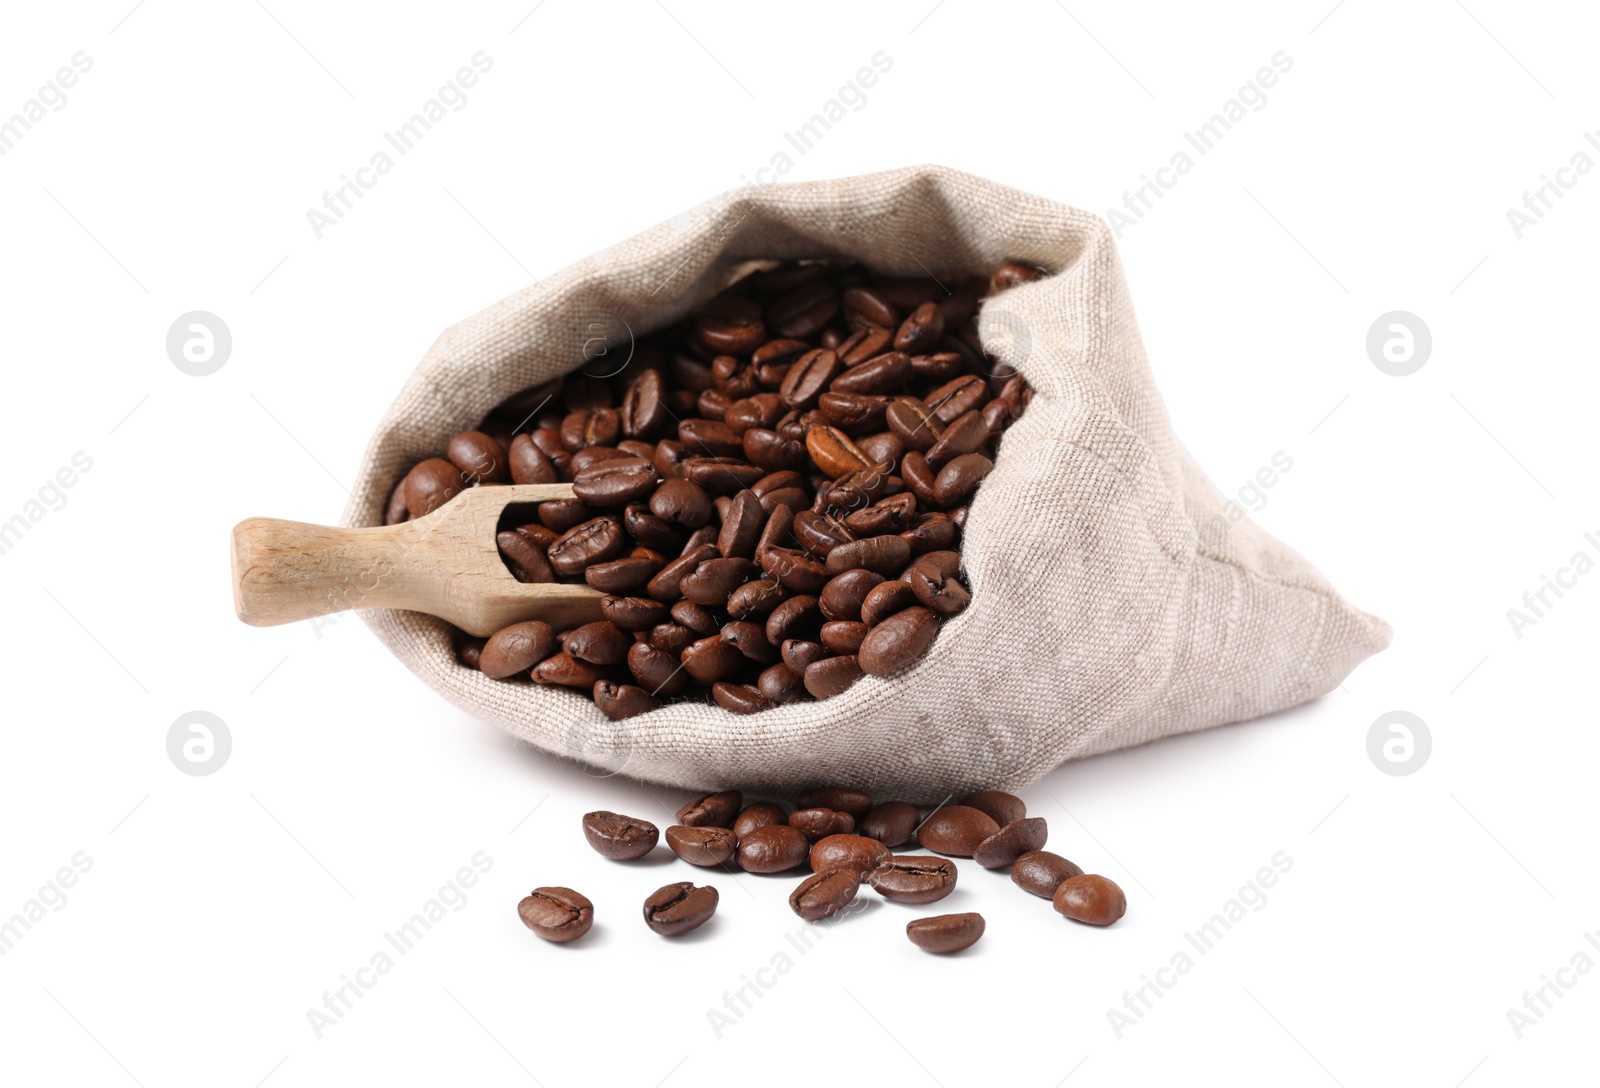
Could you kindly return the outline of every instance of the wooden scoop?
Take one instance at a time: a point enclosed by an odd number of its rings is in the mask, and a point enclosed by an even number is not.
[[[470,634],[485,637],[510,624],[532,618],[549,622],[559,630],[601,619],[601,592],[582,584],[518,583],[500,557],[495,540],[497,527],[507,506],[575,498],[570,484],[479,486],[465,490],[429,515],[398,525],[349,529],[266,518],[249,518],[233,527],[231,549],[235,607],[240,620],[255,626],[272,626],[353,609],[382,608],[416,611],[438,616]]]

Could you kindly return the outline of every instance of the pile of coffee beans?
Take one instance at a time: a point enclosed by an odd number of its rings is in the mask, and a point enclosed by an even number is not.
[[[1008,262],[991,276],[952,281],[879,277],[858,266],[817,262],[784,265],[743,278],[687,320],[637,343],[626,365],[600,378],[584,371],[523,391],[408,472],[389,499],[389,525],[429,514],[468,486],[571,482],[576,498],[539,504],[535,521],[507,519],[496,536],[502,558],[518,581],[583,581],[604,593],[603,620],[561,632],[538,620],[513,625],[485,640],[458,635],[458,659],[490,676],[584,689],[614,720],[649,711],[669,699],[709,696],[739,714],[839,693],[863,675],[889,676],[919,658],[935,639],[941,618],[966,608],[970,593],[961,580],[959,544],[971,496],[990,469],[1002,433],[1032,399],[1024,379],[983,354],[974,317],[981,297],[1040,277],[1038,269]]]
[[[959,873],[952,857],[970,858],[985,869],[1009,869],[1014,884],[1053,903],[1055,910],[1069,919],[1095,926],[1109,926],[1124,915],[1127,901],[1119,885],[1104,876],[1089,874],[1062,856],[1043,850],[1048,830],[1044,819],[1027,816],[1022,799],[1002,791],[981,791],[922,816],[917,807],[902,801],[877,802],[863,790],[830,786],[800,793],[793,810],[769,800],[746,804],[740,791],[722,791],[699,797],[681,807],[664,835],[669,849],[682,860],[699,867],[737,866],[742,871],[766,874],[810,870],[789,896],[790,907],[801,919],[820,922],[848,908],[865,885],[885,900],[912,905],[934,904],[954,891]],[[540,887],[519,903],[518,914],[530,930],[553,943],[575,940],[591,929],[595,913],[589,899],[567,887]],[[666,885],[647,896],[642,907],[646,926],[665,937],[686,933],[710,921],[720,901],[716,888],[685,881]],[[660,840],[659,828],[648,820],[598,810],[582,817],[583,834],[596,852],[613,861],[635,861],[648,855]],[[968,912],[919,917],[906,924],[907,938],[918,947],[933,953],[952,953],[974,945],[985,932],[982,914]],[[893,853],[912,843],[943,856]]]

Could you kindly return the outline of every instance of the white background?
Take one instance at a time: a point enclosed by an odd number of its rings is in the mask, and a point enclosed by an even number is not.
[[[94,66],[0,161],[4,381],[0,521],[12,517],[80,450],[94,465],[0,562],[6,664],[0,920],[23,908],[80,851],[93,865],[0,960],[0,1077],[11,1083],[194,1085],[437,1083],[580,1085],[860,1079],[871,1083],[1497,1085],[1574,1082],[1591,1066],[1600,972],[1562,974],[1572,987],[1519,1039],[1506,1013],[1600,936],[1592,676],[1600,574],[1586,574],[1518,638],[1505,613],[1594,542],[1594,251],[1600,176],[1586,175],[1520,240],[1505,217],[1596,128],[1595,26],[1576,6],[1448,1],[1129,6],[1095,0],[794,5],[494,3],[442,6],[121,2],[8,7],[0,40],[0,118],[17,109],[81,49]],[[1107,932],[1081,927],[969,862],[946,909],[983,911],[989,934],[954,960],[919,953],[900,932],[922,909],[878,903],[795,954],[788,880],[713,873],[723,908],[700,936],[670,943],[643,928],[637,906],[658,884],[708,875],[677,863],[606,864],[581,842],[579,814],[608,807],[663,822],[683,798],[531,753],[441,702],[388,656],[358,621],[251,630],[231,616],[227,529],[249,514],[334,522],[370,429],[427,345],[443,327],[559,268],[749,178],[787,148],[798,180],[937,161],[1105,214],[1282,50],[1293,70],[1120,241],[1149,354],[1180,437],[1223,490],[1233,494],[1280,450],[1293,460],[1254,516],[1397,630],[1394,644],[1315,706],[1061,768],[1025,793],[1059,851],[1127,888],[1129,915]],[[319,241],[305,215],[480,49],[494,64],[454,112]],[[452,912],[319,1039],[306,1016],[480,850],[494,865]],[[1294,865],[1253,911],[1120,1038],[1106,1016],[1281,850]],[[538,942],[515,919],[516,900],[541,883],[577,885],[599,905],[595,932],[565,949]],[[1363,346],[1377,315],[1411,310],[1432,328],[1433,356],[1410,378],[1380,374]],[[1367,757],[1368,726],[1392,709],[1420,714],[1432,732],[1432,758],[1409,778],[1382,774]],[[225,319],[234,350],[215,376],[186,377],[166,357],[167,327],[193,309]],[[220,773],[191,778],[168,761],[167,728],[192,709],[224,718],[234,747]],[[808,154],[784,141],[880,50],[894,67]],[[707,1014],[783,950],[797,963],[718,1036]]]

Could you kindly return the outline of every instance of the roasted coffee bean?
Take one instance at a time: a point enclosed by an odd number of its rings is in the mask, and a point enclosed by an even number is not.
[[[819,637],[825,648],[835,655],[856,655],[870,630],[866,625],[858,621],[829,621],[822,626]]]
[[[876,867],[889,859],[890,849],[878,840],[859,835],[839,834],[825,837],[819,840],[810,848],[809,861],[812,870],[818,872],[831,869],[841,869],[853,872],[863,879]]]
[[[988,387],[982,378],[973,373],[955,378],[927,394],[924,400],[937,419],[947,426],[966,413],[980,409],[988,398]]]
[[[910,559],[910,543],[897,535],[886,534],[857,540],[839,546],[827,553],[826,568],[829,574],[838,575],[856,567],[887,576],[898,574]]]
[[[806,834],[800,828],[783,824],[774,823],[755,828],[739,837],[737,860],[740,867],[746,871],[758,873],[775,873],[795,868],[806,862],[810,847]]]
[[[948,856],[969,857],[981,842],[999,831],[999,827],[991,817],[976,809],[960,805],[948,805],[935,810],[923,823],[918,833],[918,841],[922,847]]]
[[[769,309],[767,317],[773,328],[781,337],[811,337],[820,332],[839,311],[839,300],[830,284],[823,282],[813,282],[797,289],[774,302]]]
[[[647,821],[602,810],[586,814],[582,819],[583,830],[588,843],[601,855],[614,860],[634,860],[647,854],[658,844],[659,832],[657,826]]]
[[[610,517],[597,517],[569,529],[548,548],[548,554],[551,564],[557,573],[564,575],[579,575],[588,565],[616,558],[626,549],[627,541],[620,525]]]
[[[696,641],[699,636],[693,631],[678,624],[669,622],[658,625],[650,630],[647,636],[649,645],[671,656],[675,670],[681,653]]]
[[[871,628],[876,626],[894,614],[916,603],[916,597],[909,584],[901,580],[884,581],[874,587],[863,600],[860,619]]]
[[[741,791],[730,790],[705,794],[683,805],[675,815],[679,824],[692,827],[729,827],[741,809],[743,797]]]
[[[761,564],[764,571],[786,588],[797,593],[808,594],[817,594],[828,581],[828,571],[824,565],[802,552],[787,548],[771,547],[763,554]]]
[[[743,454],[748,461],[768,471],[776,471],[796,468],[805,463],[807,454],[803,443],[786,437],[773,430],[753,428],[744,432],[742,439]]]
[[[593,904],[588,898],[569,888],[559,887],[539,887],[518,903],[518,914],[524,925],[540,937],[554,943],[566,943],[582,937],[593,926]]]
[[[919,516],[912,525],[900,534],[911,546],[913,555],[919,556],[928,552],[950,549],[956,540],[957,530],[953,521],[948,515],[941,512],[931,512]]]
[[[665,522],[690,529],[698,529],[711,519],[712,509],[710,498],[702,488],[684,479],[668,479],[659,486],[650,497],[649,504],[651,513]]]
[[[856,331],[846,338],[834,349],[847,367],[856,366],[893,348],[893,334],[890,330],[874,326]]]
[[[664,936],[676,936],[696,929],[711,919],[719,902],[718,892],[712,886],[696,886],[689,882],[681,882],[662,887],[648,897],[643,904],[643,915],[646,925],[653,931]]]
[[[905,454],[900,465],[901,475],[906,486],[923,505],[930,506],[938,505],[935,489],[936,475],[926,461],[922,454],[913,450]]]
[[[870,809],[858,822],[858,833],[878,840],[891,849],[911,841],[920,821],[920,816],[916,807],[904,801],[889,801]]]
[[[845,518],[845,524],[853,533],[862,538],[888,534],[902,534],[916,515],[917,501],[911,492],[902,492],[882,499],[870,506],[856,511]]]
[[[989,281],[989,293],[993,294],[1018,285],[1039,279],[1044,274],[1038,269],[1019,262],[1007,262],[994,272]]]
[[[716,636],[712,636],[695,641],[681,653],[680,658],[685,671],[702,684],[709,685],[733,675],[744,665],[746,658],[737,648]]]
[[[846,370],[834,378],[828,388],[830,392],[869,395],[885,395],[898,393],[904,390],[912,375],[912,366],[910,357],[899,351],[891,351]]]
[[[584,578],[588,585],[604,593],[616,595],[633,593],[643,589],[663,566],[660,560],[641,556],[633,556],[610,560],[588,566],[584,571]]]
[[[944,425],[927,405],[917,398],[903,396],[894,399],[886,409],[885,418],[890,430],[902,441],[908,450],[926,451],[936,443],[942,434]]]
[[[718,494],[733,494],[752,485],[765,473],[760,467],[735,458],[690,457],[681,464],[680,471],[682,478]]]
[[[1041,850],[1045,844],[1047,833],[1046,820],[1035,817],[1020,819],[1003,826],[998,832],[979,843],[972,853],[973,859],[984,868],[1005,868],[1023,854]]]
[[[562,651],[548,657],[532,670],[532,680],[541,684],[590,689],[598,682],[607,678],[605,668],[580,660]]]
[[[412,518],[423,517],[442,506],[463,489],[462,472],[449,461],[441,458],[429,458],[414,466],[405,478],[403,484],[407,509]]]
[[[562,442],[569,451],[575,451],[587,446],[611,446],[622,437],[622,427],[620,414],[612,408],[600,408],[595,410],[581,409],[571,412],[561,421],[560,432]]]
[[[631,456],[616,448],[610,447],[590,446],[575,451],[568,460],[567,471],[574,480],[590,469],[605,461],[625,459]]]
[[[1058,885],[1052,897],[1054,909],[1068,918],[1091,925],[1109,926],[1126,913],[1126,898],[1121,888],[1109,878],[1095,874],[1083,874],[1069,877]]]
[[[808,667],[827,656],[827,650],[819,642],[797,639],[787,639],[780,645],[780,655],[784,663],[797,672],[803,674]]]
[[[828,515],[809,510],[803,510],[794,514],[792,527],[795,539],[807,551],[819,557],[825,557],[833,548],[856,539],[855,535],[840,521]]]
[[[811,457],[827,476],[836,478],[870,467],[871,463],[867,459],[844,432],[833,426],[815,426],[808,430],[805,437],[806,448]]]
[[[733,821],[732,829],[736,836],[742,838],[758,828],[775,824],[786,825],[788,816],[782,806],[768,802],[757,802],[745,807]]]
[[[788,591],[778,582],[770,578],[762,577],[746,583],[733,591],[727,600],[726,609],[730,615],[737,619],[760,618],[764,613],[769,613],[789,597]]]
[[[540,544],[530,532],[530,528],[544,529],[544,526],[525,527],[498,533],[495,540],[498,549],[514,577],[521,583],[544,583],[556,581],[557,576],[549,561],[545,545]]]
[[[724,680],[718,680],[710,685],[710,699],[724,710],[730,710],[735,714],[759,714],[764,710],[771,710],[776,704],[765,696],[759,688],[742,683],[729,683]]]
[[[446,456],[459,473],[461,478],[479,483],[503,483],[510,480],[507,455],[495,439],[479,431],[466,431],[453,436],[447,444]]]
[[[931,953],[946,954],[961,951],[975,944],[983,936],[985,925],[983,917],[976,913],[961,913],[915,919],[907,924],[906,930],[909,939],[920,948]]]
[[[474,637],[468,637],[460,640],[456,648],[456,656],[458,663],[468,668],[475,669],[480,668],[482,650],[486,644],[486,640]]]
[[[620,416],[623,431],[629,438],[648,439],[655,437],[666,425],[670,418],[665,402],[665,387],[660,371],[646,369],[630,384],[623,398]]]
[[[688,628],[701,637],[705,637],[718,634],[722,625],[716,614],[705,606],[688,600],[680,600],[671,606],[670,613],[673,621]]]
[[[1012,862],[1010,870],[1011,878],[1015,884],[1034,895],[1049,899],[1053,897],[1057,888],[1068,878],[1082,875],[1082,869],[1067,859],[1048,851],[1033,851],[1022,854]]]
[[[880,433],[866,435],[856,439],[857,446],[868,459],[875,463],[883,462],[898,463],[905,453],[905,445],[893,433],[885,431]]]
[[[780,647],[788,640],[813,640],[819,631],[821,619],[817,597],[809,595],[798,595],[785,600],[774,609],[768,619],[765,630],[769,642]]]
[[[809,842],[816,842],[831,835],[855,833],[855,819],[848,813],[826,808],[799,809],[788,816],[788,825],[802,829]]]
[[[386,506],[384,520],[384,525],[389,526],[403,523],[410,518],[405,502],[405,482],[403,477],[400,482],[393,488]]]
[[[889,330],[896,328],[899,322],[897,311],[881,294],[869,287],[855,286],[843,292],[841,300],[847,325],[854,330],[873,326]]]
[[[857,820],[864,816],[874,807],[871,794],[859,789],[835,786],[831,787],[814,787],[801,792],[797,798],[797,804],[800,809],[817,808],[826,808],[848,813]]]
[[[539,520],[544,526],[562,535],[594,517],[597,511],[578,500],[554,500],[540,503],[537,508]]]
[[[869,884],[884,898],[894,902],[917,904],[935,902],[949,895],[957,884],[957,867],[947,859],[921,855],[894,855],[868,875]]]
[[[728,514],[724,518],[718,541],[718,548],[723,557],[730,559],[741,558],[748,559],[753,556],[756,544],[767,519],[767,514],[761,507],[760,498],[753,490],[743,490],[734,496]]]
[[[926,382],[941,383],[951,380],[960,373],[962,365],[962,357],[959,353],[939,351],[932,354],[912,355],[912,371],[914,380]]]
[[[478,657],[479,668],[488,677],[500,679],[528,671],[549,656],[555,645],[555,631],[550,624],[540,621],[524,621],[501,629],[489,637]]]
[[[716,557],[717,551],[714,544],[706,543],[686,551],[683,555],[669,563],[647,583],[646,591],[651,598],[669,604],[682,598],[681,585],[682,580],[697,569],[700,564]]]
[[[976,809],[987,814],[1002,828],[1026,817],[1026,806],[1021,798],[1011,793],[995,790],[985,790],[970,794],[958,801],[959,804]]]
[[[717,558],[703,561],[690,573],[680,580],[679,591],[686,598],[704,606],[721,606],[735,589],[757,575],[761,569],[749,559],[737,558]]]
[[[596,681],[591,693],[599,709],[611,720],[622,720],[660,708],[660,702],[648,691],[635,685],[615,682],[607,679]]]
[[[732,858],[737,846],[737,836],[726,827],[694,827],[674,825],[668,827],[665,833],[667,844],[674,854],[691,864],[708,867],[722,864]]]
[[[751,363],[756,369],[762,384],[775,387],[781,382],[782,372],[798,358],[813,349],[813,345],[805,340],[792,338],[782,338],[769,341],[754,351],[751,356]]]
[[[655,468],[651,461],[640,458],[620,457],[602,460],[578,472],[573,483],[574,496],[589,505],[601,508],[623,506],[645,498],[655,492],[657,479]]]
[[[816,699],[826,698],[844,691],[865,673],[855,655],[839,655],[814,662],[804,670],[803,677],[806,688]]]
[[[830,917],[846,907],[855,899],[860,887],[860,880],[856,873],[842,869],[834,869],[815,873],[800,883],[789,897],[791,909],[804,920],[814,921]]]
[[[982,412],[973,411],[960,416],[948,425],[933,446],[925,452],[925,459],[931,468],[938,470],[957,457],[983,450],[989,439],[989,429]]]
[[[512,482],[518,484],[545,484],[558,482],[559,476],[554,464],[534,443],[528,434],[519,434],[512,439],[509,452],[509,468]]]
[[[920,557],[906,572],[905,580],[920,603],[932,611],[942,615],[949,615],[963,610],[970,601],[970,593],[958,579],[954,570],[948,569],[934,557],[952,554],[947,552],[933,552]]]
[[[841,363],[834,352],[822,348],[807,353],[790,366],[779,388],[779,393],[785,405],[792,409],[801,410],[815,407],[821,395],[828,390],[841,368]]]
[[[944,315],[939,305],[932,301],[923,303],[912,312],[899,327],[894,340],[894,350],[912,355],[931,350],[938,343],[944,332]]]
[[[979,453],[968,453],[955,458],[938,471],[934,484],[934,496],[937,503],[948,506],[966,499],[994,466],[992,461]]]
[[[657,647],[652,644],[636,642],[628,650],[626,660],[628,668],[642,689],[654,697],[680,694],[688,685],[691,678],[681,669],[679,660],[676,654]]]
[[[690,452],[691,456],[726,457],[733,458],[743,457],[742,434],[724,422],[692,418],[681,421],[678,427],[678,438]]]
[[[795,671],[782,661],[762,671],[758,679],[757,688],[769,701],[775,705],[798,701],[806,694],[802,674]]]
[[[892,465],[887,463],[874,463],[835,480],[823,488],[819,501],[827,506],[830,516],[847,516],[877,501],[888,493],[893,482]]]
[[[704,308],[695,320],[695,327],[701,342],[712,351],[736,355],[746,355],[768,339],[759,305],[748,299],[730,295],[724,295],[714,300]]]
[[[820,610],[823,616],[830,620],[859,620],[863,603],[868,593],[884,580],[882,575],[862,568],[854,568],[835,575],[823,587],[818,596]]]
[[[817,407],[820,414],[832,424],[849,433],[880,429],[883,425],[889,401],[888,397],[848,392],[830,392],[820,395]]]
[[[764,626],[746,621],[735,620],[723,625],[720,632],[722,640],[738,649],[749,660],[762,665],[769,665],[778,661],[779,651],[766,639]]]
[[[562,643],[563,650],[575,658],[597,665],[610,665],[621,664],[633,643],[631,637],[611,622],[602,620],[584,625],[570,632]]]

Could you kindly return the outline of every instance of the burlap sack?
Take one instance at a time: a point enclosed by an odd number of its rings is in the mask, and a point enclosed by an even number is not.
[[[365,612],[370,627],[411,670],[453,702],[540,748],[612,772],[675,786],[785,792],[816,783],[850,784],[928,804],[972,788],[1020,788],[1066,760],[1262,715],[1323,695],[1391,637],[1386,623],[1351,606],[1298,554],[1234,513],[1180,448],[1151,377],[1112,235],[1095,215],[948,169],[917,167],[837,181],[769,185],[726,195],[554,275],[447,330],[432,346],[376,429],[345,516],[346,525],[380,525],[386,496],[402,474],[511,393],[580,366],[604,336],[625,356],[627,330],[642,334],[680,318],[761,259],[845,256],[902,277],[987,272],[1012,257],[1054,273],[988,299],[979,317],[986,350],[1025,375],[1037,395],[1002,440],[995,467],[972,503],[962,550],[972,605],[947,623],[924,658],[892,679],[865,677],[838,697],[741,716],[698,702],[676,703],[622,722],[609,722],[585,694],[489,679],[456,663],[444,623],[412,612]]]

